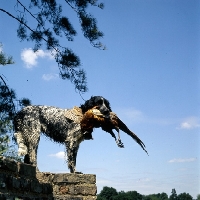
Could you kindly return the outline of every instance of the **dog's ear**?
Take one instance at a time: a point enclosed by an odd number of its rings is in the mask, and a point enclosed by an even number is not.
[[[86,102],[79,107],[83,110],[82,111],[83,114],[88,110],[94,107],[95,105],[94,106],[94,101],[95,97],[92,96],[90,99],[85,101]]]
[[[112,111],[110,104],[108,100],[104,98],[104,102],[106,106],[109,110],[111,113]]]

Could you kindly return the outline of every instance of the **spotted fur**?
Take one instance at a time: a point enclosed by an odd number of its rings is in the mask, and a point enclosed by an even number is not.
[[[24,155],[24,162],[37,166],[37,151],[40,138],[40,134],[42,133],[54,141],[65,145],[66,149],[67,159],[69,168],[71,173],[75,173],[76,161],[77,154],[79,147],[80,143],[85,139],[91,139],[91,133],[83,132],[80,125],[80,122],[84,113],[92,107],[96,106],[102,114],[108,114],[111,110],[110,106],[108,101],[102,97],[98,96],[93,97],[78,108],[68,109],[61,109],[56,107],[48,106],[28,106],[18,112],[14,119],[15,137],[19,147],[18,151],[19,155]]]

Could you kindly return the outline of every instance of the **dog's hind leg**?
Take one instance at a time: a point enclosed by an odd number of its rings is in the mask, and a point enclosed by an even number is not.
[[[15,134],[14,132],[14,136],[18,145],[18,155],[20,156],[24,156],[28,153],[27,146],[23,143],[25,143],[23,138],[23,134],[20,132],[16,132]]]
[[[27,138],[23,138],[24,135],[28,135],[21,132],[20,132],[13,133],[18,145],[18,155],[20,156],[24,156],[24,163],[35,165],[37,166],[37,152],[39,140],[39,135],[36,136],[31,139],[29,138],[28,140],[30,141],[27,141]]]
[[[28,152],[26,156],[25,154],[24,161],[25,163],[37,166],[37,151],[40,138],[40,135],[39,134],[35,134],[34,137],[35,138],[31,138],[28,145],[27,144],[28,148]]]

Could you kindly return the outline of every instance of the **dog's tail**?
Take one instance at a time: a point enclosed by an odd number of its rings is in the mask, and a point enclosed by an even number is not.
[[[14,133],[14,136],[17,142],[18,146],[18,154],[19,156],[23,156],[27,154],[28,154],[27,146],[24,144],[24,139],[23,141],[22,133],[21,132],[18,132]]]

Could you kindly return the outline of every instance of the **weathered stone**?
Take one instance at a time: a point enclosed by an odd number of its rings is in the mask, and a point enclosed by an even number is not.
[[[42,185],[43,184],[39,183],[40,182],[36,180],[32,180],[31,183],[31,191],[37,193],[41,193],[42,191]]]
[[[53,193],[55,194],[59,194],[59,186],[58,185],[54,185],[53,188]]]
[[[54,177],[54,174],[49,172],[37,172],[36,175],[36,177],[39,181],[47,183],[51,183]]]
[[[96,184],[96,175],[92,174],[84,174],[84,177],[83,175],[82,180],[83,178],[82,183],[89,184]]]
[[[87,196],[82,198],[84,199],[82,200],[96,200],[98,198],[95,196]]]
[[[75,186],[74,187],[74,194],[81,195],[96,195],[97,190],[96,187],[96,186],[81,185],[77,185]]]
[[[7,189],[12,189],[13,188],[13,184],[12,183],[13,179],[12,176],[8,176],[7,178],[7,182],[6,183]]]
[[[96,182],[96,177],[95,175],[83,174],[76,174],[67,173],[63,174],[55,174],[53,179],[52,181],[56,183],[64,183],[62,182],[68,183],[72,183],[89,184],[95,184]]]
[[[69,186],[61,186],[59,189],[59,194],[68,194],[69,192]]]
[[[7,200],[6,196],[4,194],[0,194],[0,199],[3,200]]]
[[[22,163],[17,163],[12,160],[7,159],[1,159],[0,176],[0,199],[12,199],[16,198],[26,200],[33,200],[31,199],[40,200],[51,200],[55,199],[60,200],[96,200],[96,175],[74,174],[67,173],[65,174],[61,174],[47,173],[38,172],[36,177],[36,167]]]
[[[31,165],[22,163],[18,163],[18,171],[20,175],[28,176],[29,177],[34,177],[35,179],[36,175],[36,167]]]
[[[0,174],[0,189],[5,189],[6,188],[7,176],[4,174]]]
[[[16,178],[17,177],[12,177],[12,187],[16,189],[19,189],[20,187],[20,179]]]
[[[14,160],[10,159],[6,159],[5,157],[1,157],[0,162],[0,169],[4,169],[12,172],[17,172],[17,164]]]
[[[55,197],[54,195],[54,200],[83,200],[83,197],[78,197],[66,196],[60,195],[56,195]]]
[[[53,193],[53,189],[51,184],[47,183],[43,183],[42,186],[43,184],[42,188],[43,194],[52,194]]]
[[[26,191],[30,191],[30,180],[25,178],[21,178],[20,183],[22,189]]]

